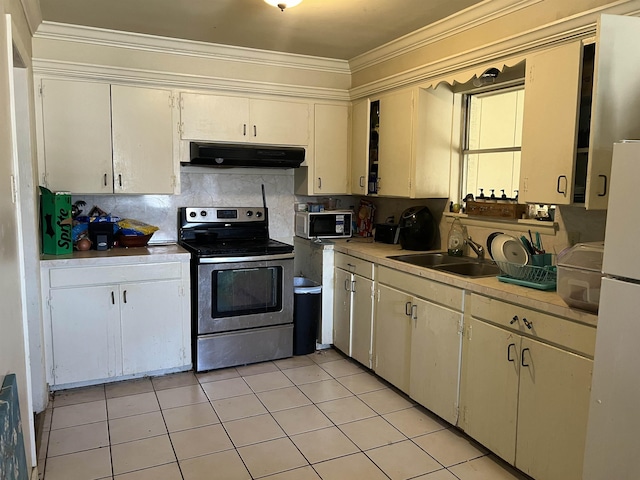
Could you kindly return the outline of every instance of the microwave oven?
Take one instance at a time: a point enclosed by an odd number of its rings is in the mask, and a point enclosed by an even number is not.
[[[295,235],[307,239],[318,238],[347,238],[352,236],[352,212],[348,210],[328,210],[320,212],[297,212],[295,218]]]

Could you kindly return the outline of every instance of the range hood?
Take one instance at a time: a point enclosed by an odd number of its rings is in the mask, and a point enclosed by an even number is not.
[[[190,142],[190,161],[182,164],[186,165],[216,167],[244,167],[267,168],[298,168],[305,158],[305,149],[301,147],[289,147],[254,145],[236,144],[222,144],[199,142]]]

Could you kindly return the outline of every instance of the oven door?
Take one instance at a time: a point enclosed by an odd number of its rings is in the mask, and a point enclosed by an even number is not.
[[[279,255],[235,258],[231,259],[207,258],[201,259],[197,267],[197,312],[196,326],[198,335],[214,333],[235,331],[253,328],[293,323],[293,255]]]

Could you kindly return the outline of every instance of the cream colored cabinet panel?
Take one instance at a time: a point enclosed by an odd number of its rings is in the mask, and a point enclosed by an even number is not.
[[[375,356],[374,369],[377,374],[404,392],[409,393],[411,350],[411,312],[412,296],[383,285],[379,285],[376,309],[375,334]]]
[[[466,433],[505,460],[513,465],[516,457],[516,433],[518,409],[518,393],[520,346],[520,336],[472,318],[467,318],[466,333],[463,358],[463,378],[461,394],[462,412],[461,427]]]
[[[41,153],[44,157],[45,171],[45,183],[52,191],[69,191],[75,194],[113,193],[110,84],[53,79],[42,79],[41,84],[43,146]]]
[[[181,139],[188,140],[246,142],[251,132],[251,126],[249,122],[249,98],[223,96],[207,94],[188,93],[182,92],[180,96],[181,116]]]
[[[189,363],[183,346],[191,340],[183,337],[181,329],[176,328],[176,324],[181,324],[182,315],[181,280],[171,280],[122,285],[120,287],[121,315],[122,362],[124,375],[135,374],[171,368]]]
[[[334,278],[334,307],[333,330],[333,345],[347,355],[351,356],[351,302],[352,276],[350,272],[336,268]]]
[[[117,287],[105,285],[64,289],[54,289],[50,291],[49,303],[52,343],[52,358],[53,364],[49,366],[52,371],[53,385],[68,384],[115,377],[121,368],[117,347],[119,340],[119,300]]]
[[[359,275],[353,275],[352,292],[353,292],[352,301],[351,342],[351,357],[371,369],[372,358],[373,294],[374,284],[372,280]]]
[[[378,194],[382,196],[401,197],[410,197],[410,182],[412,155],[413,99],[413,89],[409,89],[380,97],[379,152]]]
[[[348,184],[348,118],[349,110],[347,105],[332,105],[316,104],[314,108],[314,154],[313,158],[314,180],[313,193],[332,195],[349,193]]]
[[[516,467],[536,479],[553,480],[580,480],[582,476],[583,457],[586,435],[593,361],[585,358],[527,338],[523,338],[520,356],[520,379],[517,436]]]
[[[637,105],[629,101],[637,96],[638,88],[637,80],[640,75],[640,51],[634,47],[640,43],[640,19],[628,16],[600,15],[598,22],[596,45],[596,54],[591,117],[586,202],[586,209],[606,209],[608,200],[608,184],[610,177],[613,143],[625,139],[640,139],[640,121]]]
[[[290,145],[305,146],[309,144],[309,104],[273,100],[251,99],[249,105],[251,130],[250,128],[248,141],[263,144]]]
[[[113,167],[115,193],[142,194],[173,194],[176,183],[176,176],[174,171],[173,142],[172,94],[169,90],[112,85],[111,89],[112,101]]]
[[[413,329],[411,334],[410,393],[411,398],[454,425],[457,423],[458,410],[459,374],[462,340],[462,314],[419,299],[414,299],[412,313]]]
[[[359,275],[369,279],[374,279],[374,264],[368,261],[349,255],[337,252],[335,254],[335,266],[344,270],[346,270],[353,274]]]
[[[581,78],[582,42],[575,42],[548,50],[527,58],[521,160],[521,182],[519,196],[520,202],[532,202],[558,204],[570,204],[573,200],[577,120]]]
[[[357,102],[352,105],[351,128],[351,173],[350,177],[351,193],[355,195],[367,195],[368,172],[369,126],[369,118],[370,102],[366,99]]]

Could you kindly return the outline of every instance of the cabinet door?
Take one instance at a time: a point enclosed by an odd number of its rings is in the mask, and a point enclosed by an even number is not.
[[[575,42],[548,50],[527,58],[527,69],[525,89],[521,160],[521,181],[519,195],[520,202],[560,204],[570,204],[573,200],[574,171],[576,148],[576,138],[578,107],[581,79],[582,42]]]
[[[118,346],[119,338],[119,307],[117,287],[108,285],[50,290],[50,302],[54,384],[59,385],[110,378],[120,374],[120,367],[117,361],[119,354]]]
[[[249,122],[249,102],[248,98],[189,93],[181,93],[180,97],[181,115],[181,139],[188,140],[245,142],[249,136],[250,127]]]
[[[122,356],[123,374],[135,374],[160,370],[188,364],[189,360],[185,358],[185,344],[188,340],[183,337],[183,317],[181,307],[181,280],[170,280],[135,284],[120,285]]]
[[[372,349],[372,343],[373,303],[373,281],[359,275],[354,275],[352,303],[352,320],[351,343],[351,356],[356,360],[371,369]]]
[[[369,134],[370,130],[369,121],[369,113],[370,105],[368,99],[357,102],[352,105],[351,130],[351,173],[350,177],[351,193],[357,195],[367,195],[368,170],[368,162]]]
[[[176,176],[174,170],[173,147],[172,93],[168,90],[112,85],[112,120],[114,193],[143,194],[174,194]]]
[[[413,299],[415,305],[411,341],[410,396],[419,403],[454,425],[457,423],[458,392],[460,367],[462,314],[420,299]]]
[[[518,409],[518,376],[519,372],[520,336],[470,317],[468,324],[463,356],[464,372],[461,393],[461,403],[463,407],[461,426],[466,433],[511,464],[515,462],[516,428]]]
[[[309,141],[309,104],[271,100],[250,99],[250,124],[248,141],[256,143],[266,144],[287,145],[306,146]]]
[[[519,360],[521,364],[517,436],[516,467],[533,477],[548,480],[582,480],[583,453],[585,445],[593,361],[588,359],[530,339],[523,338],[521,354]]]
[[[376,307],[375,334],[375,358],[374,369],[377,374],[404,392],[409,393],[410,369],[411,329],[411,319],[407,312],[411,310],[412,296],[380,284],[378,300]]]
[[[586,201],[586,209],[606,209],[608,198],[607,191],[610,178],[612,151],[612,143],[625,139],[640,139],[640,119],[636,103],[630,104],[630,99],[636,98],[638,89],[637,79],[640,75],[640,51],[635,47],[640,41],[640,19],[627,16],[601,15],[599,21],[596,42],[596,56],[592,110],[591,116]]]
[[[379,153],[378,193],[382,196],[409,197],[410,189],[412,142],[413,90],[405,90],[385,96],[380,99]]]
[[[47,79],[42,79],[42,114],[46,186],[53,191],[70,191],[77,194],[113,193],[111,130],[110,85],[102,83]]]
[[[333,330],[333,342],[335,347],[339,349],[344,353],[351,356],[351,344],[350,340],[351,336],[351,299],[352,277],[351,273],[341,269],[336,268],[334,279],[334,307]]]
[[[313,161],[314,169],[314,194],[348,194],[348,107],[344,105],[331,105],[315,104],[314,155]]]

